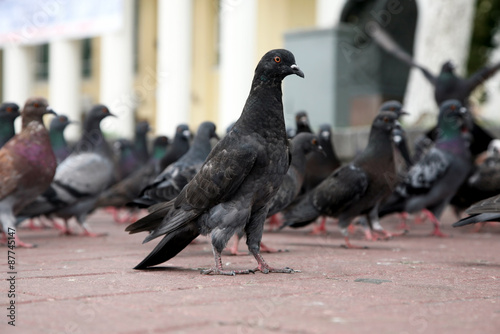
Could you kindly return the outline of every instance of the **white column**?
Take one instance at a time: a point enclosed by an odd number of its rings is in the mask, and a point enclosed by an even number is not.
[[[316,0],[316,23],[319,28],[331,28],[338,25],[340,19],[340,15],[345,4],[346,0]]]
[[[59,114],[64,114],[72,121],[80,121],[80,116],[82,104],[80,98],[80,91],[82,67],[81,40],[58,40],[50,43],[49,74],[49,102],[52,108]],[[65,134],[68,139],[73,141],[79,139],[81,124],[75,124],[68,127]]]
[[[237,120],[241,114],[246,100],[250,91],[251,83],[256,65],[261,56],[256,54],[257,8],[257,0],[244,0],[238,2],[231,6],[232,2],[221,1],[220,22],[220,51],[219,78],[219,116],[218,129],[224,129],[233,122]]]
[[[414,57],[415,61],[425,67],[433,74],[437,76],[443,63],[450,60],[457,66],[457,75],[464,75],[469,48],[475,8],[475,1],[465,0],[445,0],[441,1],[427,0],[420,0],[418,4],[418,19],[415,40],[415,48]],[[437,114],[438,110],[434,97],[434,87],[429,83],[418,69],[411,69],[410,76],[404,100],[405,109],[411,114],[405,117],[405,121],[412,123],[417,121],[424,113]],[[460,24],[456,24],[459,17]]]
[[[133,31],[134,27],[133,18],[134,0],[123,0],[123,19],[121,28],[115,32],[104,34],[101,39],[100,68],[101,66],[100,81],[100,102],[108,107],[112,113],[116,115],[116,118],[111,117],[104,120],[102,126],[103,130],[119,137],[125,137],[132,138],[134,133],[134,117],[133,112],[136,105],[136,99],[133,88],[134,79],[133,56]]]
[[[156,130],[158,134],[173,135],[178,124],[188,122],[191,105],[191,75],[192,31],[192,0],[171,0],[169,1],[158,1],[158,38],[157,61],[157,101]]]
[[[32,93],[32,87],[34,80],[34,52],[33,47],[17,45],[10,46],[6,46],[3,50],[3,100],[17,103],[22,108]]]

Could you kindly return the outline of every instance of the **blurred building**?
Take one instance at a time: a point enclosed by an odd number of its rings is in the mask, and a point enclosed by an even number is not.
[[[295,112],[304,107],[312,116],[313,126],[329,120],[335,126],[362,125],[371,122],[371,116],[382,101],[389,98],[405,99],[414,121],[423,113],[436,111],[430,87],[419,72],[411,72],[396,60],[386,61],[386,55],[370,46],[363,50],[358,44],[372,20],[391,27],[397,38],[414,54],[416,59],[437,73],[442,62],[452,58],[463,70],[467,56],[474,6],[474,0],[273,0],[113,0],[105,1],[47,0],[34,2],[27,0],[1,0],[0,5],[0,57],[1,61],[0,100],[18,102],[21,106],[29,95],[45,95],[55,110],[77,120],[95,103],[105,103],[118,117],[105,123],[105,132],[117,137],[131,137],[135,120],[150,120],[156,133],[171,135],[177,124],[184,122],[195,128],[204,120],[213,120],[221,130],[238,118],[248,93],[255,65],[268,49],[286,47],[296,54],[297,62],[307,75],[305,79],[287,79],[285,83],[285,109],[287,122],[291,122]],[[314,55],[338,55],[317,63]],[[327,41],[348,43],[344,49]],[[68,129],[72,138],[77,138],[78,130]],[[346,61],[346,49],[355,61]]]

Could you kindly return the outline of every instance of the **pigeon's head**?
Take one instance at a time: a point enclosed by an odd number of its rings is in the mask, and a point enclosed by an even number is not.
[[[216,126],[213,122],[207,121],[202,123],[201,123],[198,129],[198,133],[205,132],[209,139],[210,138],[215,138],[218,140],[220,139],[216,133]]]
[[[63,131],[68,125],[72,123],[68,118],[67,116],[63,115],[60,114],[59,116],[53,117],[50,123],[50,130],[53,131]]]
[[[91,110],[89,112],[87,118],[89,119],[101,121],[103,119],[109,116],[117,117],[113,114],[112,114],[106,106],[101,104],[96,104],[98,105],[93,106]]]
[[[19,106],[15,103],[5,102],[0,105],[0,119],[5,120],[9,120],[14,121],[20,114],[20,110]]]
[[[179,138],[180,139],[187,140],[189,141],[192,137],[191,131],[189,129],[188,125],[184,124],[177,125],[175,137]]]
[[[379,110],[379,112],[383,112],[385,111],[389,112],[393,112],[397,114],[398,118],[402,116],[402,115],[406,115],[409,113],[404,110],[403,111],[403,106],[399,101],[393,100],[389,100],[391,101],[387,101],[382,104]]]
[[[383,111],[378,114],[375,118],[371,127],[383,130],[385,132],[390,132],[396,127],[398,118],[397,114],[391,111]]]
[[[330,124],[321,124],[319,128],[319,136],[321,140],[325,141],[329,141],[331,140],[332,132]]]
[[[145,135],[152,129],[147,121],[139,121],[141,122],[137,122],[135,129],[135,134],[138,135]]]
[[[309,122],[307,113],[304,111],[299,111],[298,113],[297,111],[295,118],[296,124],[298,128],[301,126],[309,126]]]
[[[445,133],[445,135],[448,134],[462,132],[464,133],[469,132],[472,127],[472,117],[469,112],[466,108],[462,106],[461,102],[455,99],[451,99],[443,102],[440,106],[440,110],[438,118],[438,127],[440,131]]]
[[[448,61],[443,64],[441,69],[441,73],[454,73],[456,66],[451,62],[453,61]]]
[[[256,68],[254,81],[255,80],[262,82],[280,82],[287,76],[293,74],[297,75],[303,78],[304,74],[296,64],[294,56],[290,51],[283,49],[275,49],[266,53],[261,59]]]
[[[28,99],[25,104],[22,112],[23,122],[23,127],[30,122],[35,120],[41,122],[43,115],[47,114],[51,114],[56,115],[56,113],[50,108],[46,99],[42,97],[34,97]]]
[[[323,148],[320,144],[319,139],[317,135],[310,133],[306,133],[304,132],[299,134],[293,138],[292,143],[293,147],[297,147],[301,149],[305,154],[312,152],[317,152],[325,154]]]

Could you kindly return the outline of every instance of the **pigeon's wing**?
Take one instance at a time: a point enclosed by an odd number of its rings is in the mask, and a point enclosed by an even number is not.
[[[466,210],[466,213],[470,214],[491,213],[500,213],[500,195],[496,195],[498,196],[491,197],[481,201],[474,204]]]
[[[486,66],[480,69],[474,73],[468,78],[464,80],[465,86],[470,94],[477,86],[478,86],[495,74],[500,68],[500,62],[490,66]]]
[[[443,152],[433,147],[426,156],[425,156],[409,170],[404,182],[407,193],[412,194],[426,193],[431,189],[435,182],[439,180],[449,167],[450,161]]]
[[[437,78],[432,74],[424,67],[416,63],[410,55],[398,45],[388,33],[379,26],[375,29],[371,29],[371,36],[376,42],[380,46],[385,50],[392,55],[410,66],[420,69],[428,81],[435,86]]]
[[[347,165],[347,166],[340,168],[335,171],[323,182],[316,188],[313,202],[316,208],[323,213],[331,216],[335,216],[347,209],[351,205],[359,200],[365,193],[369,184],[369,179],[366,173],[360,168],[352,164]]]
[[[232,197],[253,168],[259,151],[252,145],[252,141],[249,137],[245,144],[236,141],[226,140],[227,145],[217,145],[207,158],[201,169],[189,183],[185,186],[177,197],[169,202],[160,203],[149,208],[151,214],[129,226],[126,230],[136,232],[148,230],[153,232],[143,241],[147,242],[159,236],[171,233],[183,227],[202,213],[221,202]]]
[[[207,209],[221,201],[232,197],[234,193],[240,186],[252,169],[257,158],[258,152],[252,144],[251,140],[245,144],[233,142],[225,147],[218,145],[220,149],[214,149],[192,181],[185,186],[179,195],[176,200],[175,206],[188,210],[194,209],[203,210]]]
[[[0,152],[0,162],[1,166],[0,171],[0,200],[4,199],[16,189],[18,184],[17,180],[21,178],[22,174],[22,170],[18,170],[15,166],[14,160],[8,155],[9,151],[3,148]]]

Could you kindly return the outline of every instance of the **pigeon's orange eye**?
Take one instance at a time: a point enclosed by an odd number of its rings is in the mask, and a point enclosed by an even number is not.
[[[390,122],[389,121],[389,118],[388,117],[384,117],[383,121],[386,123]]]
[[[12,112],[12,108],[10,107],[8,107],[7,110],[7,112]]]
[[[102,108],[102,112],[105,113],[109,112],[108,111],[106,108]]]
[[[450,109],[453,110],[457,109],[456,108],[456,106],[455,105],[451,105]]]
[[[317,145],[318,143],[316,139],[313,139],[312,142],[313,145]]]
[[[38,103],[34,103],[33,105],[36,109],[37,107],[38,109],[39,105]]]
[[[281,62],[281,58],[279,56],[275,56],[277,57],[274,57],[274,61],[277,63],[280,63]]]

